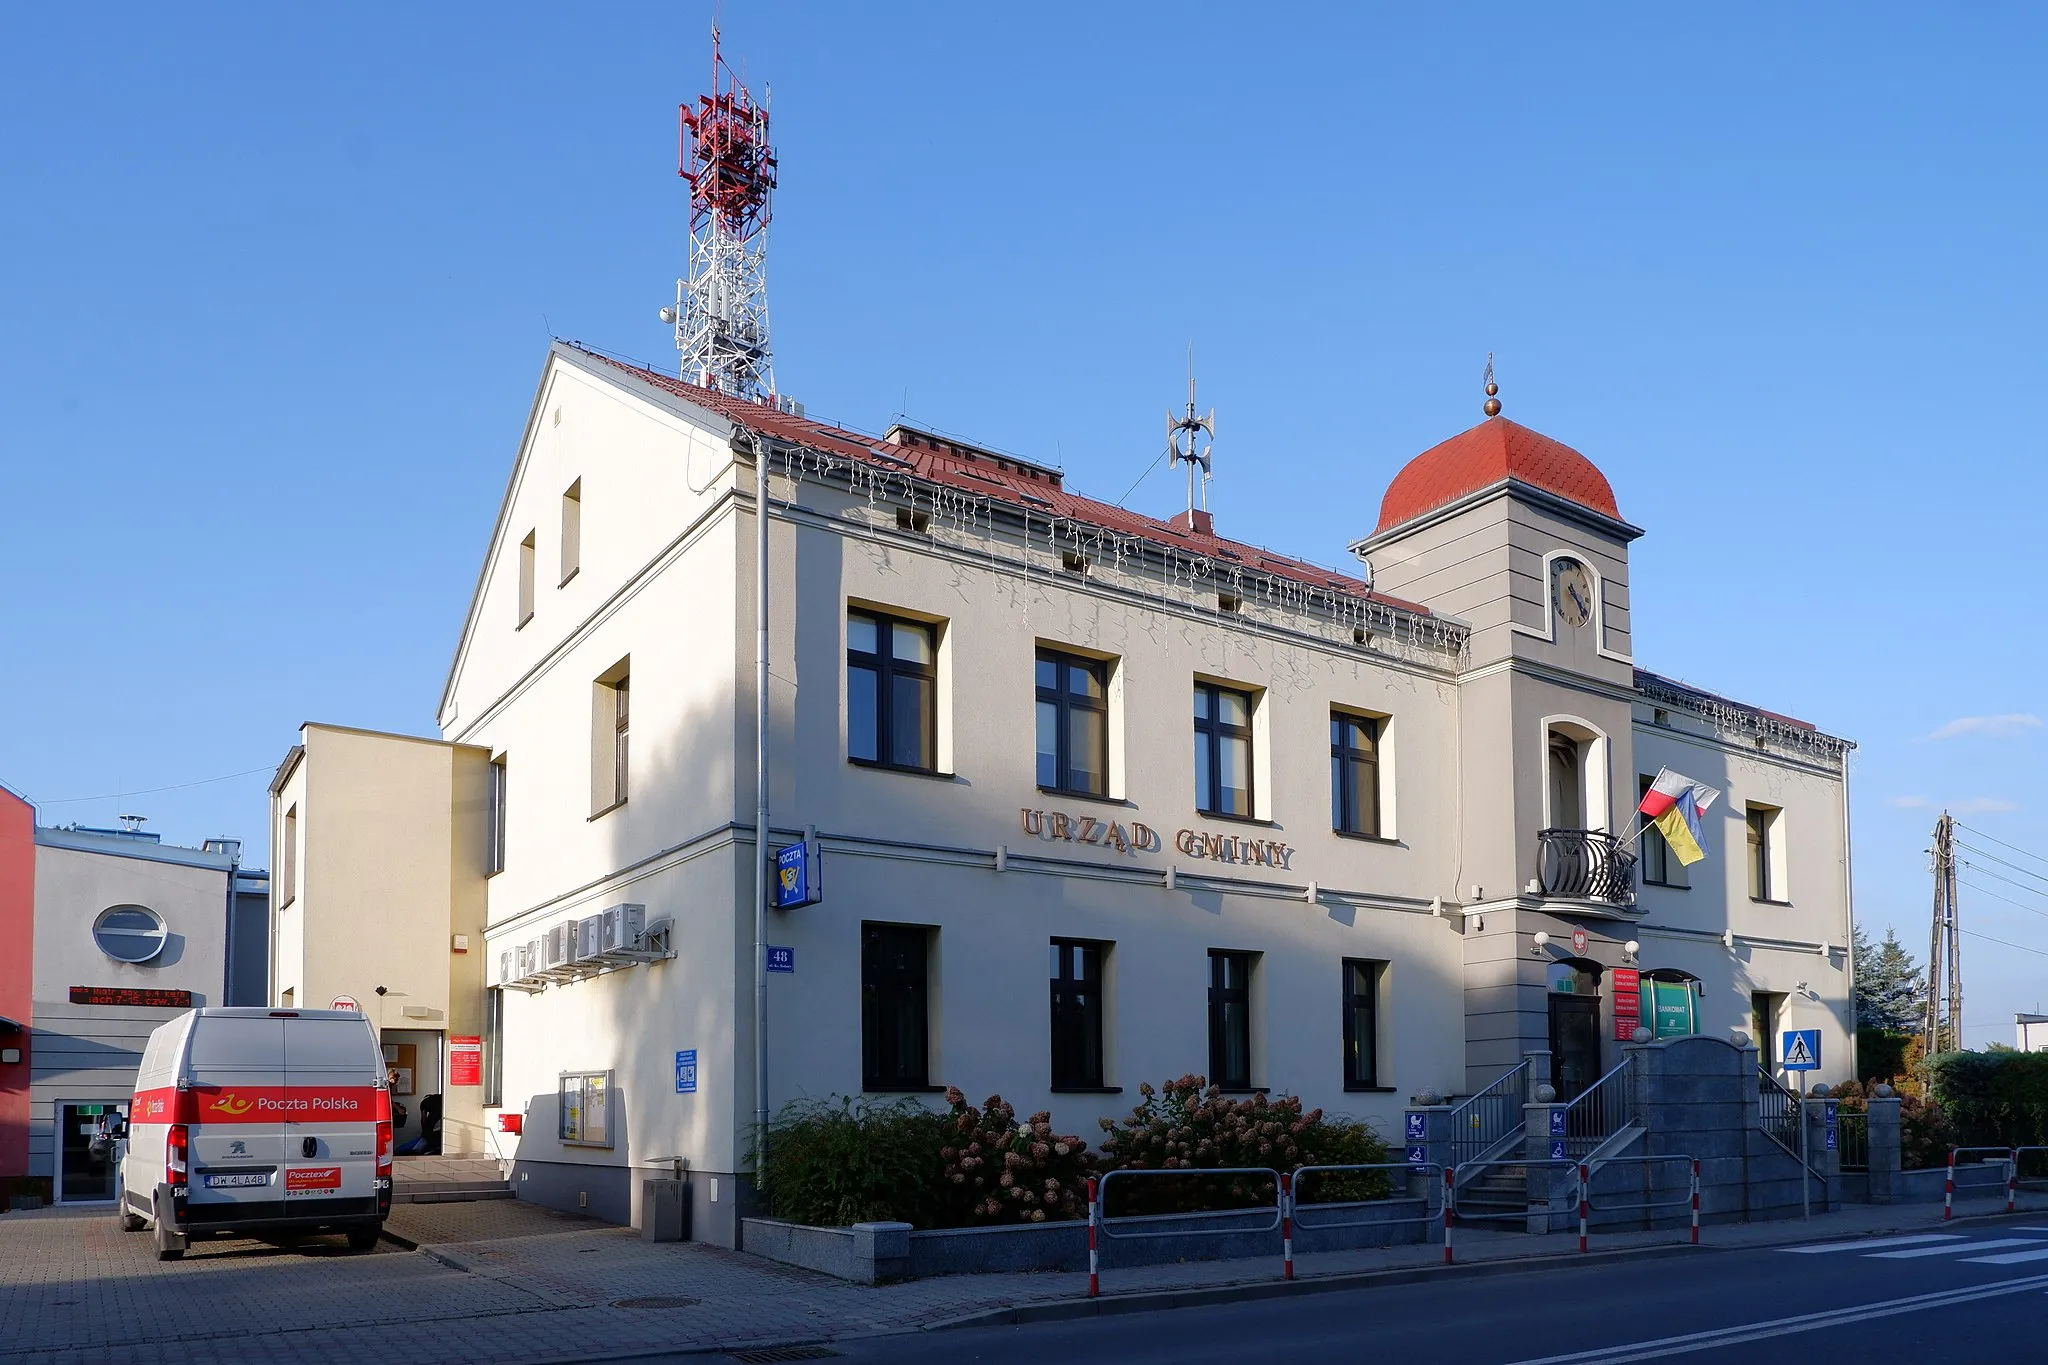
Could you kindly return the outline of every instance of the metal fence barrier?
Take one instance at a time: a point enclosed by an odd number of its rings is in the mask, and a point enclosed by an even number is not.
[[[1585,1251],[1586,1211],[1594,1207],[1607,1212],[1643,1212],[1647,1228],[1654,1220],[1653,1210],[1664,1208],[1690,1208],[1690,1242],[1699,1245],[1700,1179],[1700,1162],[1692,1156],[1672,1154],[1668,1155],[1611,1157],[1602,1162],[1598,1169],[1604,1170],[1611,1166],[1631,1165],[1648,1166],[1659,1164],[1682,1163],[1688,1171],[1688,1187],[1685,1195],[1667,1200],[1646,1199],[1642,1202],[1629,1204],[1593,1203],[1590,1188],[1592,1172],[1582,1167],[1582,1185],[1586,1207],[1581,1216],[1581,1250]]]
[[[1291,1279],[1291,1231],[1286,1225],[1291,1179],[1272,1168],[1176,1168],[1115,1170],[1088,1180],[1089,1216],[1089,1297],[1099,1297],[1099,1266],[1098,1233],[1101,1240],[1132,1240],[1208,1236],[1233,1236],[1282,1229],[1283,1251],[1288,1261],[1288,1275]],[[1111,1181],[1147,1177],[1213,1178],[1232,1176],[1260,1176],[1272,1179],[1276,1192],[1274,1205],[1256,1204],[1243,1209],[1203,1210],[1174,1216],[1188,1218],[1244,1212],[1272,1211],[1272,1221],[1260,1225],[1202,1229],[1174,1229],[1118,1233],[1111,1230],[1105,1210],[1107,1187]]]
[[[1400,1163],[1303,1166],[1292,1173],[1283,1243],[1286,1279],[1293,1279],[1292,1232],[1295,1228],[1307,1231],[1321,1231],[1355,1227],[1395,1227],[1417,1222],[1425,1226],[1441,1218],[1444,1231],[1445,1263],[1451,1262],[1450,1212],[1452,1200],[1450,1185],[1452,1168],[1438,1163]],[[1441,1192],[1434,1204],[1426,1193],[1423,1198],[1425,1212],[1416,1216],[1381,1218],[1358,1218],[1311,1222],[1302,1219],[1301,1190],[1310,1175],[1357,1173],[1373,1171],[1397,1171],[1420,1176],[1434,1171],[1430,1184]],[[1384,1201],[1340,1201],[1347,1203],[1387,1202],[1411,1196],[1391,1195]]]
[[[2023,1145],[2010,1148],[2010,1159],[2008,1173],[2006,1213],[2012,1213],[2014,1209],[2019,1179],[2019,1167],[2022,1154],[2033,1152],[2048,1153],[2048,1146],[2032,1145]]]
[[[1846,1173],[1867,1172],[1869,1168],[1868,1112],[1842,1109],[1837,1111],[1837,1134],[1839,1169]]]
[[[1494,1168],[1532,1168],[1563,1169],[1574,1174],[1578,1187],[1581,1218],[1581,1250],[1585,1250],[1583,1229],[1585,1165],[1569,1159],[1532,1159],[1524,1157],[1498,1159],[1490,1161],[1462,1163],[1452,1170],[1447,1186],[1449,1196],[1445,1216],[1445,1264],[1451,1263],[1452,1257],[1450,1225],[1456,1210],[1456,1187],[1467,1182],[1465,1172]],[[1459,1215],[1475,1221],[1494,1220],[1526,1220],[1530,1214],[1526,1208],[1520,1212],[1488,1213],[1471,1212]]]
[[[1975,1147],[1951,1147],[1948,1158],[1944,1197],[1944,1221],[1951,1220],[1955,1181],[1955,1173],[1958,1155],[1995,1153],[2004,1158],[2007,1169],[2006,1187],[2009,1212],[2012,1203],[2013,1173],[2016,1169],[2016,1159],[2013,1148],[2000,1146],[1979,1146]]]

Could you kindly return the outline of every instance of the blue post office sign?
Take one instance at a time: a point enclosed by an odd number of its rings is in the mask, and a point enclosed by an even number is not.
[[[794,947],[767,945],[765,949],[766,955],[766,970],[771,973],[793,974],[795,970]]]
[[[675,1052],[675,1089],[677,1094],[692,1094],[698,1091],[698,1073],[697,1050],[691,1049]]]
[[[1407,1142],[1412,1143],[1425,1142],[1427,1137],[1427,1115],[1422,1112],[1411,1110],[1405,1112],[1405,1134]]]
[[[774,879],[771,902],[778,910],[815,904],[821,900],[817,863],[817,845],[815,840],[807,839],[780,849],[776,854]]]
[[[1787,1030],[1782,1033],[1782,1068],[1789,1071],[1809,1071],[1819,1069],[1821,1064],[1821,1046],[1820,1029],[1806,1030]]]

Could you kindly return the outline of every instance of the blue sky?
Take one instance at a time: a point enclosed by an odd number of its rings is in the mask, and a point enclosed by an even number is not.
[[[2038,7],[1334,7],[1271,11],[1194,7],[730,4],[723,15],[729,53],[770,85],[783,170],[770,267],[779,381],[814,412],[878,431],[895,412],[1062,464],[1077,489],[1115,500],[1150,463],[1190,345],[1220,428],[1212,503],[1224,532],[1334,565],[1374,520],[1380,492],[1404,459],[1477,420],[1479,371],[1494,351],[1508,414],[1588,453],[1647,536],[1632,551],[1640,661],[1853,737],[1859,913],[1925,956],[1928,828],[1944,803],[1986,835],[2046,854],[2039,509],[2046,503],[2038,321],[2048,309],[2038,59],[2048,28]],[[17,7],[1,32],[0,522],[10,566],[0,583],[0,779],[42,801],[45,821],[101,823],[135,809],[172,840],[263,835],[265,776],[307,718],[425,733],[550,333],[670,364],[656,311],[683,265],[684,195],[673,173],[675,104],[705,83],[708,5],[496,6],[430,13],[398,6]],[[1965,891],[1969,927],[2034,952],[1966,939],[1972,1041],[2010,1037],[2009,1013],[2048,1001],[2048,883],[1983,860],[1967,874],[2020,906]],[[1132,503],[1169,513],[1177,484],[1154,473]]]

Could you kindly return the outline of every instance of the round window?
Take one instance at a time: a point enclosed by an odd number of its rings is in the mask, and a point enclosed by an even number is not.
[[[101,951],[117,961],[134,964],[146,963],[157,957],[166,945],[167,933],[162,917],[147,907],[132,904],[113,906],[101,912],[93,926],[94,939]]]

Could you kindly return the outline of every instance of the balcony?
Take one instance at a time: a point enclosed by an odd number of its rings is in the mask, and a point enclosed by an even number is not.
[[[1539,831],[1539,884],[1544,897],[1600,902],[1617,907],[1634,907],[1636,854],[1602,830],[1547,829]]]

